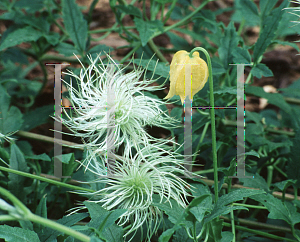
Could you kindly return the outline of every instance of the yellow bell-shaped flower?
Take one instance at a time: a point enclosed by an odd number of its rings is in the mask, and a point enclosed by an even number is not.
[[[192,56],[192,58],[189,57],[189,52],[182,50],[177,52],[176,52],[172,60],[170,67],[170,89],[168,95],[163,99],[170,99],[175,95],[179,95],[181,99],[182,105],[187,95],[192,99],[195,94],[202,89],[207,81],[209,74],[207,65],[205,61],[199,57],[199,52],[195,51]],[[190,64],[191,68],[191,92],[189,95],[188,91],[185,91],[185,72],[187,64]]]

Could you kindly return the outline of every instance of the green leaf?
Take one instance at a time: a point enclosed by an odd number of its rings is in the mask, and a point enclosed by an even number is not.
[[[201,222],[202,221],[204,217],[206,212],[209,211],[209,213],[212,209],[212,198],[211,196],[207,196],[198,205],[191,208],[190,207],[190,211],[194,216],[197,220],[199,222]]]
[[[286,41],[275,40],[271,42],[273,43],[281,45],[285,45],[283,46],[287,45],[290,46],[294,48],[299,52],[300,52],[300,50],[297,44]]]
[[[260,63],[255,66],[251,70],[252,75],[260,79],[262,76],[269,77],[273,76],[273,74],[271,70],[264,64],[262,63]]]
[[[36,209],[36,210],[35,214],[39,216],[47,219],[47,202],[46,193],[41,199]],[[39,231],[43,228],[45,227],[40,224],[36,223],[34,224],[35,230],[35,231]]]
[[[159,240],[157,241],[162,242],[169,242],[170,240],[170,239],[176,230],[180,228],[180,226],[179,225],[175,225],[175,226],[171,228],[164,231],[159,238]],[[184,240],[180,240],[181,242]]]
[[[291,186],[289,185],[294,185],[296,183],[295,180],[294,180],[288,179],[290,180],[284,180],[286,181],[278,182],[271,185],[277,188],[281,191],[285,191],[287,187]]]
[[[221,233],[222,237],[221,242],[232,242],[234,237],[233,233],[228,231],[225,231]]]
[[[114,242],[119,242],[124,240],[123,235],[123,229],[122,227],[117,225],[115,223],[113,224],[104,230],[103,235],[103,237],[107,240],[105,241]]]
[[[88,33],[87,31],[88,29],[87,23],[83,16],[82,12],[81,12],[79,7],[75,2],[74,0],[63,0],[62,5],[62,10],[64,23],[66,30],[70,36],[71,39],[74,43],[76,48],[82,53],[84,52],[86,48],[86,44]]]
[[[222,219],[219,220],[215,219],[214,220],[210,222],[207,226],[208,226],[209,232],[208,242],[220,242],[222,237],[221,232],[222,234],[222,228],[223,228],[222,224],[224,220]]]
[[[238,47],[238,49],[237,47],[233,53],[234,59],[233,57],[234,63],[239,64],[250,64],[251,62],[251,57],[248,51],[249,50],[244,49],[240,47]]]
[[[7,93],[5,89],[0,84],[0,104],[1,102],[0,109],[0,132],[4,135],[8,134],[8,133],[16,131],[20,129],[22,125],[23,121],[22,118],[22,114],[18,108],[14,106],[13,106],[9,108],[10,102],[10,97]]]
[[[250,0],[240,0],[240,10],[243,16],[247,23],[253,26],[254,25],[258,25],[260,22],[260,20],[257,7],[255,3]]]
[[[30,111],[25,114],[24,115],[24,122],[21,129],[27,131],[29,131],[38,126],[46,123],[50,121],[50,117],[51,113],[53,116],[53,105],[45,105],[47,106],[43,106]],[[54,121],[52,120],[51,120],[52,122]]]
[[[231,87],[223,87],[222,89],[214,91],[214,94],[223,94],[227,93],[230,94],[237,95],[237,87],[235,86]]]
[[[96,59],[99,54],[104,56],[105,52],[109,54],[110,52],[114,50],[113,48],[106,45],[104,45],[100,44],[102,45],[97,45],[92,48],[89,50],[88,51],[89,55],[90,53],[93,59]]]
[[[189,238],[188,233],[187,235],[186,231],[182,226],[181,228],[177,229],[174,235],[173,236],[172,242],[193,242],[193,240]]]
[[[12,63],[17,63],[24,64],[28,65],[28,61],[27,56],[20,50],[22,49],[16,48],[10,48],[0,53],[0,58],[2,62],[7,63],[9,61],[14,62]]]
[[[20,0],[16,2],[14,6],[16,8],[18,8],[27,9],[25,10],[29,13],[33,13],[39,10],[44,7],[44,0],[35,0],[34,2],[30,0]]]
[[[247,94],[250,94],[267,99],[268,101],[268,103],[272,104],[280,108],[284,111],[288,113],[292,112],[291,111],[291,108],[289,104],[285,101],[282,95],[278,93],[266,93],[263,89],[262,87],[252,86],[247,85],[245,90]]]
[[[55,50],[59,52],[61,54],[65,56],[70,56],[79,55],[80,53],[78,49],[74,47],[75,46],[67,43],[61,42],[63,43],[59,43],[56,47]]]
[[[56,221],[57,223],[62,224],[69,227],[80,221],[85,218],[88,217],[88,213],[76,213],[78,214],[73,214],[68,216],[64,216],[63,218]],[[43,231],[38,233],[41,241],[46,242],[51,242],[56,241],[57,236],[64,234],[62,232],[51,229],[47,227],[43,230]]]
[[[21,28],[20,28],[13,31],[8,34],[5,38],[3,37],[1,41],[0,47],[0,51],[10,47],[18,45],[24,42],[37,41],[42,35],[43,37],[43,33],[29,26]]]
[[[254,176],[254,178],[240,178],[240,181],[244,183],[242,184],[247,187],[258,188],[258,189],[262,189],[267,192],[271,191],[270,190],[268,186],[268,185],[263,177],[261,177],[257,172]],[[248,176],[252,176],[254,175],[247,172],[245,172],[245,175]]]
[[[281,19],[284,12],[282,10],[284,3],[284,1],[278,8],[274,9],[268,17],[266,17],[262,23],[261,32],[257,41],[254,47],[253,54],[253,62],[257,62],[260,57],[265,51],[267,47],[271,44],[274,37],[275,37],[275,33],[279,25],[279,23]]]
[[[235,27],[232,21],[228,24],[227,28],[225,28],[224,37],[221,38],[220,43],[220,47],[218,48],[218,52],[221,60],[222,60],[224,68],[227,70],[229,68],[229,64],[233,64],[233,50],[235,50],[238,44],[238,36],[236,32]]]
[[[84,204],[87,208],[89,212],[92,219],[91,220],[88,224],[87,226],[95,228],[101,233],[102,232],[109,233],[105,235],[107,235],[111,234],[111,230],[106,231],[106,229],[107,229],[114,225],[115,221],[123,214],[126,212],[126,209],[117,209],[113,211],[108,211],[105,209],[99,204],[89,202],[85,201]]]
[[[150,21],[145,21],[140,18],[134,18],[134,20],[135,24],[140,36],[142,44],[142,46],[145,46],[148,42],[154,35],[162,32],[163,30],[163,24],[162,22],[158,20]]]
[[[124,13],[130,15],[136,16],[141,18],[142,16],[142,14],[140,10],[136,7],[132,5],[119,5],[117,6],[116,7],[116,8],[121,10]]]
[[[246,197],[253,196],[251,195],[261,194],[265,193],[265,192],[261,190],[245,189],[238,189],[231,191],[231,192],[220,197],[217,203],[216,207],[219,208],[223,207],[231,203],[242,200]],[[250,179],[255,180],[255,177],[254,179],[250,178],[243,178],[246,179]]]
[[[4,239],[7,242],[15,242],[19,241],[26,242],[40,242],[38,235],[34,232],[29,230],[26,230],[22,228],[16,227],[12,227],[5,225],[0,225],[0,238]]]
[[[288,202],[282,203],[281,201],[270,194],[260,194],[262,195],[257,195],[250,197],[260,202],[269,210],[269,213],[268,218],[273,219],[281,219],[285,221],[289,224],[293,226],[298,223],[300,222],[300,214],[298,213],[297,212],[297,208]]]
[[[51,161],[51,159],[47,154],[43,153],[44,154],[37,155],[33,155],[25,156],[26,159],[40,160],[43,161]]]
[[[260,10],[260,15],[263,20],[266,16],[268,16],[270,12],[271,12],[273,8],[276,4],[277,0],[260,0],[259,4]]]
[[[13,173],[9,173],[9,178],[10,180],[8,184],[8,187],[12,194],[13,194],[17,197],[22,201],[24,201],[27,195],[23,188],[24,188],[24,185],[25,177],[20,175],[17,175]],[[29,168],[28,168],[23,154],[15,143],[11,145],[10,167],[12,169],[25,172],[28,172]]]
[[[47,205],[46,200],[47,202],[46,194],[45,194],[40,201],[36,209],[36,215],[39,215],[40,217],[47,218]]]
[[[152,204],[162,210],[168,215],[168,219],[174,224],[176,224],[179,218],[181,218],[184,213],[184,208],[180,207],[177,202],[173,200],[170,200],[172,207],[170,206],[169,202],[164,203],[160,203],[160,198],[157,198],[157,203],[155,200],[156,198],[156,196],[154,196],[153,199],[155,202]]]

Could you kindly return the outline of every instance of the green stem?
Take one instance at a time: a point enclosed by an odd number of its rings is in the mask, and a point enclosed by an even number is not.
[[[169,10],[165,16],[165,18],[163,22],[165,24],[169,18],[175,7],[177,0],[173,0],[171,6]]]
[[[292,239],[285,238],[268,233],[257,230],[246,228],[245,227],[236,225],[236,229],[243,231],[244,231],[255,234],[263,236],[268,238],[275,239],[282,241],[297,242],[296,240],[292,240]],[[223,225],[227,227],[231,227],[231,224],[224,222],[223,221]]]
[[[96,192],[94,190],[68,184],[53,180],[43,177],[20,171],[15,170],[8,168],[0,166],[0,170],[12,173],[30,178],[34,179],[38,179],[38,180],[46,182],[59,186],[68,188],[71,190],[80,190],[92,193]],[[1,186],[0,188],[0,194],[1,192]]]
[[[269,188],[272,182],[273,176],[273,169],[274,169],[272,165],[271,165],[267,167],[267,172],[268,170],[267,177],[267,182]]]
[[[267,211],[267,208],[263,206],[252,205],[246,204],[237,203],[233,203],[234,206],[241,206],[249,208],[262,209],[266,209]]]
[[[139,49],[141,45],[141,42],[139,42],[125,57],[124,56],[120,62],[121,64],[125,62],[134,52],[135,54],[135,51]]]
[[[159,49],[154,43],[152,39],[151,38],[148,42],[148,44],[153,51],[155,52],[159,59],[163,62],[168,62],[168,61],[163,55]]]
[[[211,124],[212,144],[213,165],[214,171],[214,183],[215,199],[215,203],[217,203],[218,199],[218,165],[217,161],[216,142],[216,129],[215,120],[214,103],[213,84],[213,79],[211,61],[210,57],[208,53],[204,48],[200,47],[196,47],[190,52],[189,57],[191,58],[194,52],[198,50],[203,52],[206,56],[207,61],[208,65],[209,75],[209,82],[210,98],[210,102]]]
[[[205,1],[197,8],[190,14],[185,17],[181,20],[174,24],[165,28],[163,32],[164,33],[170,31],[170,30],[182,25],[192,17],[204,7],[209,1],[210,0],[207,0]],[[157,34],[153,37],[153,38],[161,34],[163,33],[159,33]]]
[[[91,30],[87,32],[91,34],[98,33],[114,32],[117,30],[121,28],[119,26],[117,29],[118,23],[115,23],[111,28],[101,29]],[[124,28],[128,30],[129,29],[136,29],[136,27],[134,26],[125,26]]]
[[[242,32],[244,26],[246,22],[245,18],[243,18],[240,24],[237,34],[240,36]]]
[[[5,189],[1,187],[0,188],[0,194],[4,195],[6,197],[13,203],[16,208],[22,210],[23,214],[22,215],[26,216],[32,212],[21,202],[21,201],[8,191]],[[0,165],[0,169],[4,169],[3,168],[7,169],[9,168],[1,167]]]
[[[233,236],[233,242],[237,241],[236,240],[235,225],[234,219],[234,215],[233,210],[231,210],[230,215],[231,219],[231,223]]]
[[[7,221],[13,221],[18,220],[16,218],[10,215],[0,215],[0,222]]]
[[[31,221],[53,229],[64,233],[65,234],[69,235],[79,240],[84,242],[88,242],[90,241],[90,237],[66,226],[48,219],[38,216],[34,214],[30,213],[30,214],[26,216],[26,220],[27,219]]]

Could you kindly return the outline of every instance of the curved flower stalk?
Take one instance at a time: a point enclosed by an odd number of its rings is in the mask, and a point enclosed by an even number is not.
[[[92,149],[94,153],[101,154],[112,148],[117,148],[124,143],[125,147],[125,154],[131,153],[131,147],[137,148],[148,145],[150,141],[155,141],[156,139],[150,136],[145,130],[146,125],[166,128],[172,126],[174,127],[176,121],[161,110],[160,106],[166,102],[144,95],[144,91],[150,92],[163,89],[162,86],[156,86],[150,85],[156,81],[152,79],[148,80],[142,75],[144,71],[140,66],[129,73],[124,74],[124,70],[108,55],[109,64],[105,65],[99,57],[94,60],[89,56],[91,64],[86,69],[81,62],[82,68],[79,76],[70,71],[67,74],[75,78],[79,88],[78,92],[73,86],[66,83],[70,94],[70,100],[73,107],[75,115],[71,117],[64,109],[67,118],[59,120],[72,131],[74,136],[81,137],[85,143],[85,147]]]
[[[117,209],[128,209],[120,218],[118,224],[122,226],[128,223],[131,225],[125,236],[137,231],[145,222],[147,226],[147,236],[149,240],[153,234],[157,231],[162,219],[163,212],[153,204],[153,195],[157,194],[160,198],[160,203],[164,201],[171,204],[170,199],[175,200],[180,206],[184,207],[188,204],[187,197],[191,195],[186,191],[190,189],[189,184],[178,176],[185,173],[182,160],[182,155],[174,152],[166,152],[165,143],[161,142],[143,148],[135,155],[129,158],[123,157],[121,161],[116,162],[113,176],[102,179],[98,181],[107,184],[106,187],[92,194],[94,202],[99,203],[108,210]],[[103,175],[104,160],[102,165],[95,161],[89,168],[96,174]]]

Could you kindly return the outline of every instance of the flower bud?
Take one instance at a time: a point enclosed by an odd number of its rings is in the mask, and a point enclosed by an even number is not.
[[[192,99],[195,94],[202,89],[207,81],[209,75],[208,73],[208,69],[207,65],[205,61],[199,57],[199,52],[195,51],[192,56],[192,58],[189,57],[189,52],[182,50],[177,52],[176,52],[172,60],[170,67],[170,89],[168,95],[163,99],[170,99],[175,95],[179,95],[181,99],[182,105],[187,95]],[[185,69],[187,64],[191,64],[191,94],[185,91]]]

